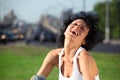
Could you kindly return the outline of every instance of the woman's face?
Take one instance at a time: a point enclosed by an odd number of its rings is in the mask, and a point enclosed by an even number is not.
[[[77,19],[75,20],[70,24],[68,26],[65,32],[64,31],[65,38],[75,41],[76,44],[79,44],[83,42],[89,31],[89,29],[84,20],[80,19]]]

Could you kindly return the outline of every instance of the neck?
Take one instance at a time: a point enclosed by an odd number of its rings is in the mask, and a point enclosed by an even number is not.
[[[65,54],[64,52],[65,56],[66,57],[69,59],[73,58],[77,50],[80,46],[76,46],[75,43],[69,40],[65,40],[64,49]]]

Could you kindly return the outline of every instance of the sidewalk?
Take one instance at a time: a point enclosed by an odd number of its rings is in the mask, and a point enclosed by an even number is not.
[[[114,43],[115,44],[111,43],[105,44],[101,43],[97,45],[96,46],[92,51],[101,52],[116,53],[114,54],[119,53],[120,55],[120,44]]]

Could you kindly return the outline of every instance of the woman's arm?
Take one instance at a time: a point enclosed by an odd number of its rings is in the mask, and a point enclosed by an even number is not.
[[[55,66],[59,65],[58,64],[58,50],[56,49],[51,51],[50,51],[47,56],[46,56],[40,69],[37,74],[37,75],[41,75],[45,77],[47,77],[51,71],[54,67]]]
[[[62,49],[55,49],[51,51],[50,51],[45,58],[42,65],[40,69],[36,75],[32,76],[31,80],[46,80],[46,78],[54,67],[54,66],[58,66],[58,56],[61,50]]]
[[[95,80],[95,76],[98,74],[98,70],[95,60],[89,55],[87,51],[82,51],[80,54],[79,58],[79,62],[80,68],[79,67],[81,74],[82,72],[83,78],[83,80]]]

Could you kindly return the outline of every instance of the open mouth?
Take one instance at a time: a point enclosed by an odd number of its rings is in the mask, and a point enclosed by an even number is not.
[[[75,31],[72,31],[71,29],[71,33],[76,36],[79,34]]]

